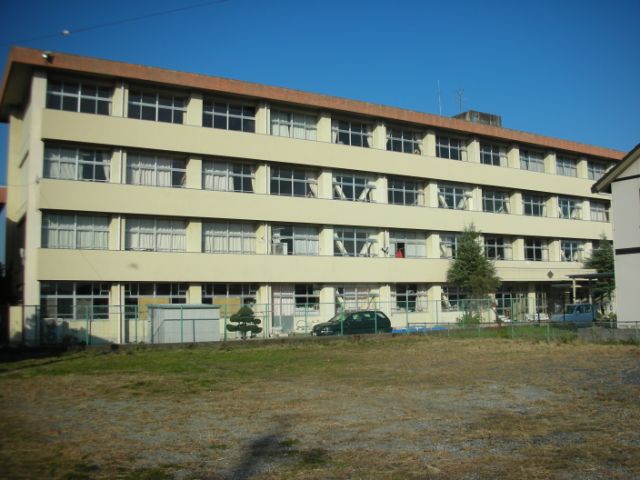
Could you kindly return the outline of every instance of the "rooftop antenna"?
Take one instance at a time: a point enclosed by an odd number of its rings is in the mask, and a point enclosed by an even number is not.
[[[464,95],[464,89],[461,88],[456,91],[456,94],[458,102],[459,109],[459,113],[462,113],[463,109]]]
[[[438,99],[439,115],[442,116],[442,106],[441,97],[440,82],[438,79],[437,84],[437,93]]]

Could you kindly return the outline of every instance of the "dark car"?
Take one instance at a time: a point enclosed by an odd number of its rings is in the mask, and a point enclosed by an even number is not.
[[[384,332],[388,333],[392,331],[390,319],[382,312],[375,310],[361,310],[363,311],[344,312],[337,315],[327,322],[315,325],[312,330],[312,335],[321,336],[347,334],[364,334]]]

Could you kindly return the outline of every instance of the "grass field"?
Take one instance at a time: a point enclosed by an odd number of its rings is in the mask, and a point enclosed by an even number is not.
[[[271,343],[250,342],[188,348],[90,350],[51,358],[0,364],[0,478],[107,479],[276,479],[373,478],[396,479],[450,478],[623,479],[640,477],[640,348],[632,345],[600,345],[575,342],[540,342],[500,339],[466,339],[387,336]]]

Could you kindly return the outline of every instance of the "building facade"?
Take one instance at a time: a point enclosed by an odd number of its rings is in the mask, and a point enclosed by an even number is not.
[[[495,264],[503,285],[493,298],[493,314],[516,319],[516,300],[520,316],[548,310],[566,291],[559,287],[568,274],[584,273],[582,261],[603,233],[611,239],[610,195],[590,192],[592,183],[624,156],[622,152],[511,130],[497,126],[250,83],[69,55],[14,47],[5,72],[0,112],[9,129],[7,221],[7,262],[13,286],[13,335],[24,334],[33,315],[46,319],[88,317],[103,320],[93,334],[108,341],[128,342],[147,304],[180,303],[215,303],[230,313],[241,303],[253,304],[261,313],[267,335],[307,330],[310,324],[330,318],[339,308],[377,307],[386,311],[394,324],[457,321],[466,294],[446,284],[446,271],[455,255],[458,235],[472,222],[482,234],[485,253]]]
[[[610,191],[616,207],[612,209],[612,218],[614,230],[613,234],[615,258],[616,300],[617,326],[636,328],[640,325],[640,299],[638,295],[638,281],[640,277],[640,143],[634,148],[615,167],[607,172],[593,187],[593,191],[597,192]]]

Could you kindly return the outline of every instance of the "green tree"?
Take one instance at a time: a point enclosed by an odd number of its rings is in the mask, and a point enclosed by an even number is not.
[[[448,269],[447,278],[448,283],[458,287],[463,290],[473,299],[483,299],[490,293],[494,292],[500,287],[500,279],[497,275],[493,264],[487,259],[479,242],[480,233],[472,224],[467,226],[459,239],[455,258]]]
[[[594,296],[597,300],[602,301],[606,299],[610,300],[615,289],[614,264],[614,253],[612,243],[603,233],[598,248],[593,250],[591,256],[584,261],[584,268],[595,269],[597,273],[606,273],[611,274],[611,277],[597,279],[592,292]]]
[[[262,328],[258,326],[261,322],[260,318],[255,317],[252,309],[248,306],[243,306],[235,313],[229,319],[230,322],[226,327],[229,332],[240,332],[242,339],[246,339],[248,334],[251,336],[262,332]]]

